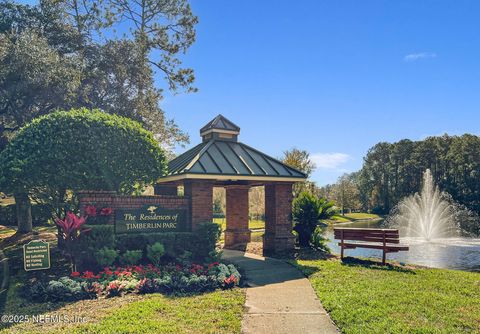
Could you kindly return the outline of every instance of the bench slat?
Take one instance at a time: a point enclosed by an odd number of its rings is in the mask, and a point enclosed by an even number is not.
[[[398,232],[398,229],[388,229],[370,228],[353,228],[339,227],[335,227],[334,230],[354,231],[362,231],[381,232]]]
[[[387,235],[377,234],[360,234],[354,233],[356,234],[350,233],[344,233],[343,235],[340,233],[335,233],[334,235],[335,239],[346,239],[354,240],[357,238],[370,238],[381,239],[385,238],[396,239],[400,239],[400,235],[391,235],[385,234]]]
[[[362,241],[383,243],[383,237],[367,237],[363,236],[347,237],[344,236],[343,240],[358,241]],[[396,244],[400,243],[400,239],[398,238],[390,238],[386,237],[385,240],[386,243],[392,243]],[[336,239],[341,240],[341,237],[335,238]]]
[[[372,232],[366,231],[368,232],[352,231],[334,231],[334,234],[337,235],[363,235],[382,236],[384,235],[389,236],[399,236],[399,233],[385,232],[384,233],[380,232]]]
[[[361,247],[361,248],[382,249],[400,251],[408,251],[410,247],[403,245],[390,245],[388,244],[384,247],[383,245],[377,244],[356,243],[355,243],[343,243],[343,247],[344,246],[351,248]],[[339,246],[342,246],[342,242],[338,243]]]

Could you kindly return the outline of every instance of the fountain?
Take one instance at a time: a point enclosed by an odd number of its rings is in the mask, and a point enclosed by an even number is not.
[[[427,169],[423,176],[423,183],[421,191],[403,199],[395,208],[384,222],[369,222],[367,227],[390,227],[399,229],[402,243],[411,247],[408,252],[393,253],[390,257],[400,262],[435,267],[476,271],[480,271],[480,239],[478,235],[469,233],[463,229],[463,226],[479,226],[480,220],[479,215],[459,203],[455,202],[448,193],[441,192],[434,183],[431,172]],[[351,256],[369,257],[379,257],[379,250],[358,248],[350,252]],[[329,240],[328,245],[333,252],[340,253],[339,243],[334,242],[333,229],[329,229],[324,236]],[[347,226],[365,228],[365,222],[349,222]]]
[[[432,175],[429,169],[424,172],[423,179],[423,185],[420,193],[416,193],[403,199],[398,205],[394,213],[388,221],[399,229],[403,236],[408,237],[415,237],[422,238],[427,241],[435,239],[454,237],[458,235],[455,219],[455,206],[447,200],[443,193],[440,192],[438,188],[434,183]]]

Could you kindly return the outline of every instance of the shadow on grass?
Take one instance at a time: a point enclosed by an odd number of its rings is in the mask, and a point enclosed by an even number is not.
[[[351,257],[345,257],[342,262],[342,265],[346,266],[355,267],[361,267],[376,270],[393,271],[411,274],[416,274],[414,270],[410,268],[394,264],[387,263],[386,265],[382,265],[380,262],[368,259],[364,259]]]

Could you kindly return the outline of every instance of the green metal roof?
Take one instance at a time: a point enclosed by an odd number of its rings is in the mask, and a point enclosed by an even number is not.
[[[297,178],[301,181],[307,177],[305,174],[249,146],[239,142],[225,141],[215,139],[200,144],[189,150],[176,158],[169,163],[169,172],[167,177],[176,175],[191,174],[220,175],[258,177],[266,178],[273,177]]]
[[[224,117],[224,116],[220,114],[217,116],[203,127],[199,130],[201,134],[208,131],[209,130],[215,130],[213,129],[222,130],[226,130],[235,132],[239,132],[240,131],[240,127]]]
[[[228,179],[237,180],[268,180],[292,182],[301,181],[307,178],[307,175],[300,171],[247,145],[237,141],[237,135],[240,128],[221,115],[219,115],[202,128],[201,133],[226,131],[237,132],[232,136],[224,138],[215,135],[209,139],[204,137],[204,141],[169,162],[169,171],[167,175],[161,178],[158,182],[166,182],[179,179],[198,178],[204,178],[222,180]]]

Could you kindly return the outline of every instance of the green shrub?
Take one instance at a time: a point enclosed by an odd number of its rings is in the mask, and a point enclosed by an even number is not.
[[[118,249],[122,252],[129,250],[143,250],[146,255],[146,245],[151,245],[158,241],[163,244],[165,248],[165,254],[172,258],[177,258],[183,254],[186,250],[189,251],[194,252],[193,244],[197,237],[191,232],[169,232],[167,233],[151,233],[129,234],[122,234],[116,235],[117,245]]]
[[[295,222],[294,229],[298,234],[299,245],[303,247],[309,247],[312,235],[320,219],[327,219],[334,215],[333,205],[334,206],[333,202],[329,202],[324,198],[320,198],[308,192],[301,192],[298,197],[294,199],[293,204],[292,214],[294,222]]]
[[[211,223],[202,223],[195,232],[179,232],[157,233],[121,234],[116,235],[116,244],[121,253],[127,250],[143,250],[145,254],[147,245],[151,245],[157,242],[161,242],[164,246],[166,255],[172,258],[181,258],[185,252],[191,252],[193,260],[200,261],[206,261],[215,249],[215,247],[220,235],[220,228],[217,224]]]
[[[115,261],[118,255],[118,251],[110,248],[104,247],[104,248],[97,250],[94,254],[95,259],[98,264],[102,267],[106,267],[112,265]]]
[[[21,129],[0,154],[0,188],[7,193],[23,193],[27,191],[55,207],[58,212],[64,209],[65,193],[60,191],[62,199],[58,195],[58,189],[67,189],[75,191],[88,189],[113,190],[131,193],[138,185],[154,182],[167,171],[165,154],[151,132],[146,130],[138,123],[127,118],[106,113],[99,110],[78,109],[69,111],[59,111],[37,118]]]
[[[311,243],[313,248],[323,251],[327,253],[330,253],[331,251],[327,244],[328,239],[326,239],[323,235],[323,230],[321,227],[317,227],[314,232],[311,239]]]
[[[125,265],[133,265],[138,264],[138,263],[141,259],[143,255],[143,254],[142,250],[128,250],[123,253],[121,257],[120,262]]]
[[[199,225],[194,233],[196,235],[194,247],[194,254],[199,258],[205,258],[209,256],[213,250],[215,252],[216,244],[220,238],[221,232],[221,228],[219,225],[212,222],[206,222]]]
[[[77,259],[81,268],[88,269],[92,266],[97,266],[95,255],[97,251],[105,247],[111,249],[115,249],[115,242],[114,225],[90,225],[86,224],[84,228],[89,230],[81,234],[79,240],[77,248]]]
[[[79,243],[81,248],[93,252],[97,250],[105,247],[110,248],[115,248],[115,240],[114,225],[93,225],[87,224],[84,225],[85,229],[89,229],[89,231],[82,234]]]
[[[157,242],[152,245],[147,245],[147,258],[156,266],[160,265],[161,258],[165,253],[165,249],[162,243]]]

